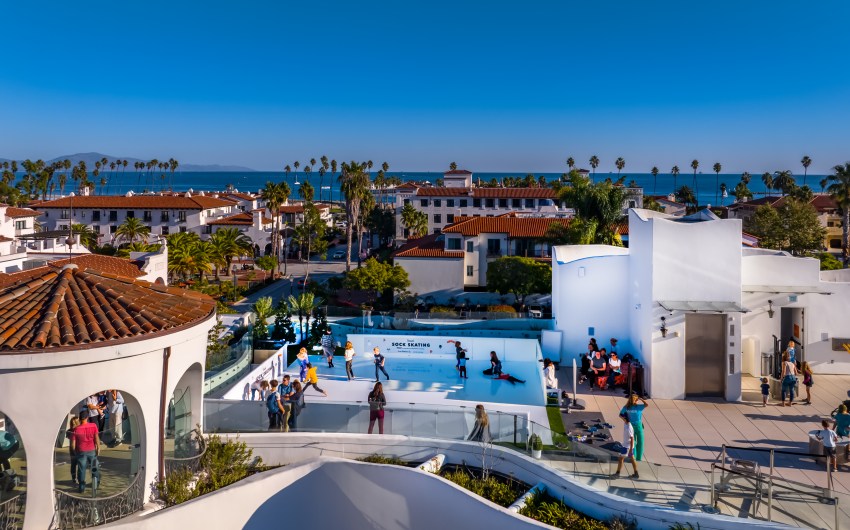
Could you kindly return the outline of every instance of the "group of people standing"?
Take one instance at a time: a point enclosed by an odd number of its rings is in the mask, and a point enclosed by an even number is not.
[[[813,372],[808,362],[800,362],[796,357],[796,344],[794,340],[789,340],[786,349],[782,355],[782,365],[780,374],[781,390],[781,406],[792,406],[795,396],[795,390],[798,383],[798,376],[802,374],[803,380],[802,382],[806,390],[806,395],[805,404],[811,405],[811,398],[812,388],[814,384]],[[762,385],[763,405],[766,406],[770,388],[768,383],[767,378],[762,378]],[[786,404],[786,394],[789,398]]]

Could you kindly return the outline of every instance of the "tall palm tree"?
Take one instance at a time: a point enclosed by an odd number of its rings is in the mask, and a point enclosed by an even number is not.
[[[113,241],[125,241],[129,243],[133,243],[138,239],[145,241],[150,233],[150,228],[145,225],[139,218],[131,217],[133,218],[127,218],[122,224],[118,226],[114,235]]]
[[[305,203],[312,203],[314,199],[315,192],[313,187],[307,179],[300,187],[298,191],[299,195]],[[308,176],[310,167],[308,165],[305,169],[305,172]]]
[[[651,170],[651,174],[653,175],[653,194],[657,193],[656,192],[657,186],[657,176],[659,172],[659,170],[657,167],[653,166]]]
[[[827,185],[828,183],[828,179],[826,178],[822,179],[821,179],[819,183],[821,187],[821,192],[824,193]]]
[[[575,162],[573,158],[574,157],[568,157],[566,161],[570,173],[575,165]]]
[[[300,163],[299,161],[295,161],[293,164],[295,175],[294,174],[296,182],[298,179],[297,174],[299,166],[300,168]]]
[[[697,178],[697,170],[699,166],[699,161],[695,159],[691,162],[691,166],[693,170],[693,182],[694,196],[696,199],[697,205],[698,209],[699,195],[698,185]]]
[[[772,174],[770,172],[766,172],[762,174],[762,180],[767,190],[766,194],[769,196],[771,195],[771,190],[773,187],[774,183]]]
[[[776,188],[781,190],[783,196],[789,193],[795,186],[795,181],[790,170],[784,170],[782,171],[776,171],[773,176],[773,186]]]
[[[674,165],[671,171],[671,173],[673,176],[674,183],[673,190],[675,194],[677,187],[677,178],[680,172],[680,170],[677,165]]]
[[[314,311],[322,305],[323,301],[312,293],[306,291],[297,296],[290,295],[287,300],[286,304],[290,312],[298,316],[299,322],[299,330],[302,343],[305,337],[309,336],[310,319]],[[303,325],[305,318],[307,322],[307,328],[306,333]]]
[[[694,193],[688,186],[684,185],[676,191],[676,195],[677,201],[685,204],[690,206],[693,212],[698,208],[697,203],[698,202]]]
[[[801,160],[801,164],[804,168],[804,178],[803,183],[804,187],[806,185],[807,171],[812,162],[812,159],[808,156],[803,156]]]
[[[742,173],[741,177],[741,181],[747,186],[750,182],[752,177],[750,173],[746,171]]]
[[[615,163],[616,168],[617,167],[618,172],[617,174],[619,179],[620,171],[624,168],[625,164],[625,160],[621,157],[618,157]]]
[[[595,177],[595,171],[596,169],[599,165],[599,158],[595,155],[594,155],[590,157],[589,162],[591,166],[592,170],[592,175],[591,182]]]
[[[270,213],[271,217],[274,221],[272,238],[272,253],[275,255],[276,265],[274,273],[277,274],[279,267],[280,245],[280,219],[281,215],[280,210],[281,206],[287,201],[291,192],[289,186],[286,182],[276,183],[268,181],[261,192],[261,197]],[[284,252],[284,274],[286,274],[286,252]]]
[[[833,168],[833,173],[827,177],[829,184],[827,190],[831,198],[836,202],[843,214],[842,229],[842,251],[843,265],[846,269],[850,264],[850,162],[843,165],[838,165]]]
[[[291,167],[287,164],[286,166],[285,164],[284,170],[286,179],[288,182],[288,178],[291,171]]]
[[[173,190],[174,178],[174,174],[180,163],[174,158],[170,158],[167,164],[169,170],[170,168],[171,176],[169,190]]]
[[[338,178],[340,185],[340,190],[345,200],[346,216],[346,243],[347,247],[346,260],[346,271],[350,271],[351,266],[352,232],[355,224],[360,214],[360,206],[366,195],[370,193],[369,188],[370,183],[364,164],[353,161],[349,163],[343,162],[341,167],[342,171]]]
[[[169,235],[167,239],[169,252],[168,257],[168,268],[169,274],[185,279],[192,275],[200,275],[211,272],[213,267],[207,242],[202,241],[196,232],[179,232]]]
[[[716,192],[715,203],[716,205],[718,201],[719,181],[719,174],[722,169],[722,165],[718,162],[713,165],[713,169],[716,174]]]
[[[401,220],[402,224],[408,231],[408,235],[409,239],[414,239],[427,235],[428,225],[428,221],[427,214],[418,210],[410,204],[406,204],[402,209],[401,214]]]

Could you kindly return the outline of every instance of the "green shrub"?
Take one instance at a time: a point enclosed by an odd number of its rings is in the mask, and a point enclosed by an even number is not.
[[[457,317],[457,312],[452,308],[447,307],[443,306],[435,306],[430,309],[430,313],[433,315],[435,314],[453,317]]]
[[[230,439],[226,440],[217,435],[210,435],[207,439],[207,449],[201,460],[201,465],[207,474],[206,479],[198,484],[200,494],[214,491],[238,481],[246,477],[254,471],[254,467],[262,465],[262,460],[258,458],[254,461],[252,449],[248,448],[245,442]]]
[[[488,306],[487,309],[488,312],[497,313],[511,313],[515,314],[516,312],[515,308],[509,305],[495,305],[491,306]]]
[[[360,458],[356,459],[359,461],[371,463],[403,466],[407,467],[408,463],[398,458],[393,456],[389,456],[378,454],[373,454]]]
[[[520,514],[548,525],[563,529],[576,530],[604,530],[608,528],[606,524],[583,515],[568,507],[561,501],[556,499],[545,493],[534,493],[527,498],[526,505],[519,510]]]
[[[542,440],[540,436],[536,434],[532,434],[529,441],[532,450],[542,450],[543,446]]]
[[[164,502],[166,507],[173,506],[192,499],[198,495],[196,487],[190,487],[190,483],[194,480],[194,474],[189,468],[181,467],[171,472],[167,475],[165,480],[158,481],[156,485],[160,500]]]
[[[446,472],[443,477],[468,490],[501,506],[506,507],[513,503],[523,492],[519,483],[511,482],[506,482],[499,478],[493,476],[489,476],[485,479],[478,478],[465,471],[459,470]]]

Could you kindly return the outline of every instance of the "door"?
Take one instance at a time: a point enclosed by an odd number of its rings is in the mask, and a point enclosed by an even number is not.
[[[781,309],[781,351],[784,352],[787,348],[789,340],[794,340],[796,344],[796,359],[801,362],[805,361],[805,312],[804,308],[791,308],[785,307]]]
[[[725,316],[710,314],[686,314],[686,322],[685,367],[686,371],[685,392],[687,396],[725,396]]]

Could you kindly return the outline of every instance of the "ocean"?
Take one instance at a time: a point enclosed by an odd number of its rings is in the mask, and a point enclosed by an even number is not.
[[[314,172],[308,178],[304,172],[286,174],[282,172],[176,172],[172,176],[168,173],[165,180],[157,179],[153,186],[154,192],[171,187],[176,191],[221,191],[231,184],[239,191],[254,193],[263,188],[267,181],[286,181],[292,190],[292,199],[298,199],[296,182],[308,181],[313,185],[318,201],[320,185],[331,188],[321,191],[323,200],[341,201],[337,175],[326,174],[323,180]],[[740,174],[697,174],[700,205],[729,205],[734,199],[730,193],[740,180]],[[108,181],[105,187],[97,185],[96,194],[124,194],[131,190],[137,193],[152,187],[149,181],[146,186],[144,175],[138,176],[131,170],[122,175],[121,172],[102,174]],[[675,188],[672,174],[659,174],[655,179],[651,174],[633,173],[623,173],[627,184],[633,180],[648,195],[668,194]],[[398,176],[403,182],[408,180],[433,182],[442,177],[442,172],[390,172],[389,176]],[[488,182],[495,177],[497,181],[506,177],[524,177],[526,173],[510,172],[488,172],[473,174],[474,181]],[[759,175],[753,175],[748,188],[757,196],[765,195],[766,189]],[[676,180],[676,186],[687,185],[694,189],[693,174],[680,173]],[[816,193],[821,191],[819,183],[823,175],[808,175],[806,182]],[[717,182],[727,184],[730,195],[725,199],[720,196]],[[617,179],[617,173],[600,173],[595,174],[595,180]],[[542,175],[549,181],[558,179],[561,173],[534,173],[535,177]],[[69,177],[65,190],[67,194],[74,183]],[[802,175],[795,175],[798,185],[802,185]]]

